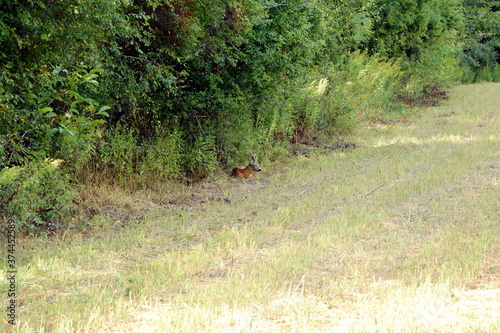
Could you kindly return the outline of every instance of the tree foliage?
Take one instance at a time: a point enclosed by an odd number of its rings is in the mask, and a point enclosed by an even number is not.
[[[477,80],[482,80],[486,79],[500,81],[500,1],[472,0],[464,1],[464,11],[466,26],[463,51],[461,58],[462,65],[465,72],[464,81],[471,82]]]

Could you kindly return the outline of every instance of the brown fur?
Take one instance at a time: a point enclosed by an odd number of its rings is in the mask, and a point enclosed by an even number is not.
[[[252,154],[249,158],[249,162],[250,162],[248,166],[243,166],[237,167],[233,169],[231,175],[232,177],[241,178],[249,178],[253,177],[252,173],[255,172],[260,172],[261,170],[260,166],[258,165],[256,156]]]

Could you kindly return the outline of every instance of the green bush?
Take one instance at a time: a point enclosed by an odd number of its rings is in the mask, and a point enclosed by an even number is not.
[[[318,120],[318,117],[321,111],[321,97],[324,93],[328,82],[327,79],[320,79],[319,81],[315,80],[304,88],[296,93],[295,102],[293,106],[294,126],[294,135],[293,140],[295,143],[300,142],[309,142],[315,137],[315,126]]]
[[[185,151],[183,158],[183,167],[189,176],[203,177],[216,170],[218,166],[217,156],[215,146],[215,136],[208,136],[200,135],[194,139],[193,143],[187,145]]]
[[[35,104],[19,106],[19,97],[6,92],[2,93],[2,76],[0,73],[0,169],[9,166],[22,165],[27,161],[31,161],[45,157],[51,146],[53,135],[50,131],[51,127],[50,120],[28,108],[29,107],[36,108]]]
[[[147,183],[152,183],[168,179],[177,178],[181,176],[180,164],[182,156],[181,147],[181,142],[179,134],[175,133],[174,134],[158,138],[147,146],[145,154],[140,166],[140,171],[141,179]]]
[[[87,164],[83,166],[81,173],[84,179],[92,179],[93,174],[101,178],[95,180],[112,183],[119,183],[124,186],[129,186],[133,187],[153,184],[159,181],[178,178],[182,175],[181,166],[184,156],[182,152],[182,140],[178,133],[153,136],[153,140],[141,142],[137,131],[131,131],[120,125],[116,125],[113,129],[109,129],[98,142],[95,149],[91,153],[92,157]]]
[[[500,19],[500,1],[468,0],[464,8],[465,33],[461,36],[462,46],[462,51],[460,54],[461,65],[464,70],[463,82],[470,83],[481,81],[500,81],[500,77],[498,67],[500,63],[500,24],[498,23]]]
[[[216,145],[219,155],[224,163],[230,165],[237,163],[241,163],[242,159],[246,161],[249,155],[260,150],[260,143],[263,137],[254,124],[252,112],[235,112],[226,118],[222,118],[218,128],[216,139]]]
[[[112,129],[108,130],[99,143],[96,149],[95,156],[93,160],[94,170],[90,171],[99,173],[109,181],[114,181],[118,180],[123,181],[129,180],[132,175],[136,173],[137,169],[139,155],[141,151],[138,146],[137,135],[134,130],[130,130],[118,124]]]
[[[388,111],[401,108],[400,104],[394,99],[401,88],[401,80],[404,74],[398,63],[383,60],[375,55],[371,56],[364,53],[355,52],[343,57],[339,63],[328,70],[324,92],[321,97],[321,110],[316,120],[315,129],[327,135],[341,134],[353,129],[360,119],[377,117]]]
[[[500,64],[496,64],[496,65],[489,67],[483,67],[476,70],[474,74],[474,82],[481,82],[485,81],[490,82],[500,82]]]
[[[447,88],[460,82],[463,74],[460,66],[460,62],[456,55],[458,51],[457,47],[443,42],[429,47],[421,52],[420,61],[416,62],[406,63],[404,67],[408,75],[411,80],[406,81],[404,91],[408,97],[417,98],[425,91],[427,87],[432,87]]]
[[[4,217],[14,219],[18,230],[36,231],[43,230],[51,232],[57,229],[73,226],[71,217],[79,211],[73,201],[77,196],[77,192],[69,183],[70,176],[63,172],[59,167],[63,160],[51,160],[47,159],[41,162],[30,163],[23,167],[4,168],[0,173],[0,208]]]
[[[261,136],[260,140],[264,145],[268,146],[274,143],[290,141],[293,137],[296,118],[293,113],[294,109],[294,101],[300,100],[300,96],[304,94],[302,85],[293,84],[290,82],[286,85],[276,83],[271,91],[267,92],[264,98],[258,99],[259,104],[254,106],[256,114],[255,121],[255,128]]]

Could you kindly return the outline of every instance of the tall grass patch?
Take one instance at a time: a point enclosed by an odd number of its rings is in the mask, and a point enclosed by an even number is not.
[[[338,64],[329,68],[326,75],[328,84],[321,98],[321,110],[316,120],[316,129],[328,135],[341,133],[354,128],[361,119],[377,118],[388,112],[403,108],[396,99],[396,95],[401,87],[401,81],[403,73],[398,63],[385,60],[375,55],[371,56],[358,52],[342,57]]]

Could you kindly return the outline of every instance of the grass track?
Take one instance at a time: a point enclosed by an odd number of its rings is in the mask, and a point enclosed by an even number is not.
[[[180,189],[174,193],[129,195],[101,190],[100,196],[114,196],[134,207],[147,208],[151,216],[143,223],[117,231],[102,220],[102,231],[89,238],[83,235],[65,235],[63,239],[19,240],[17,252],[21,258],[18,271],[20,295],[19,322],[13,331],[26,332],[471,332],[500,332],[500,85],[491,83],[456,87],[442,106],[418,111],[406,118],[390,122],[365,123],[350,139],[358,147],[344,151],[310,150],[284,165],[261,164],[265,171],[257,175],[255,180],[232,180],[222,177],[189,189]]]

